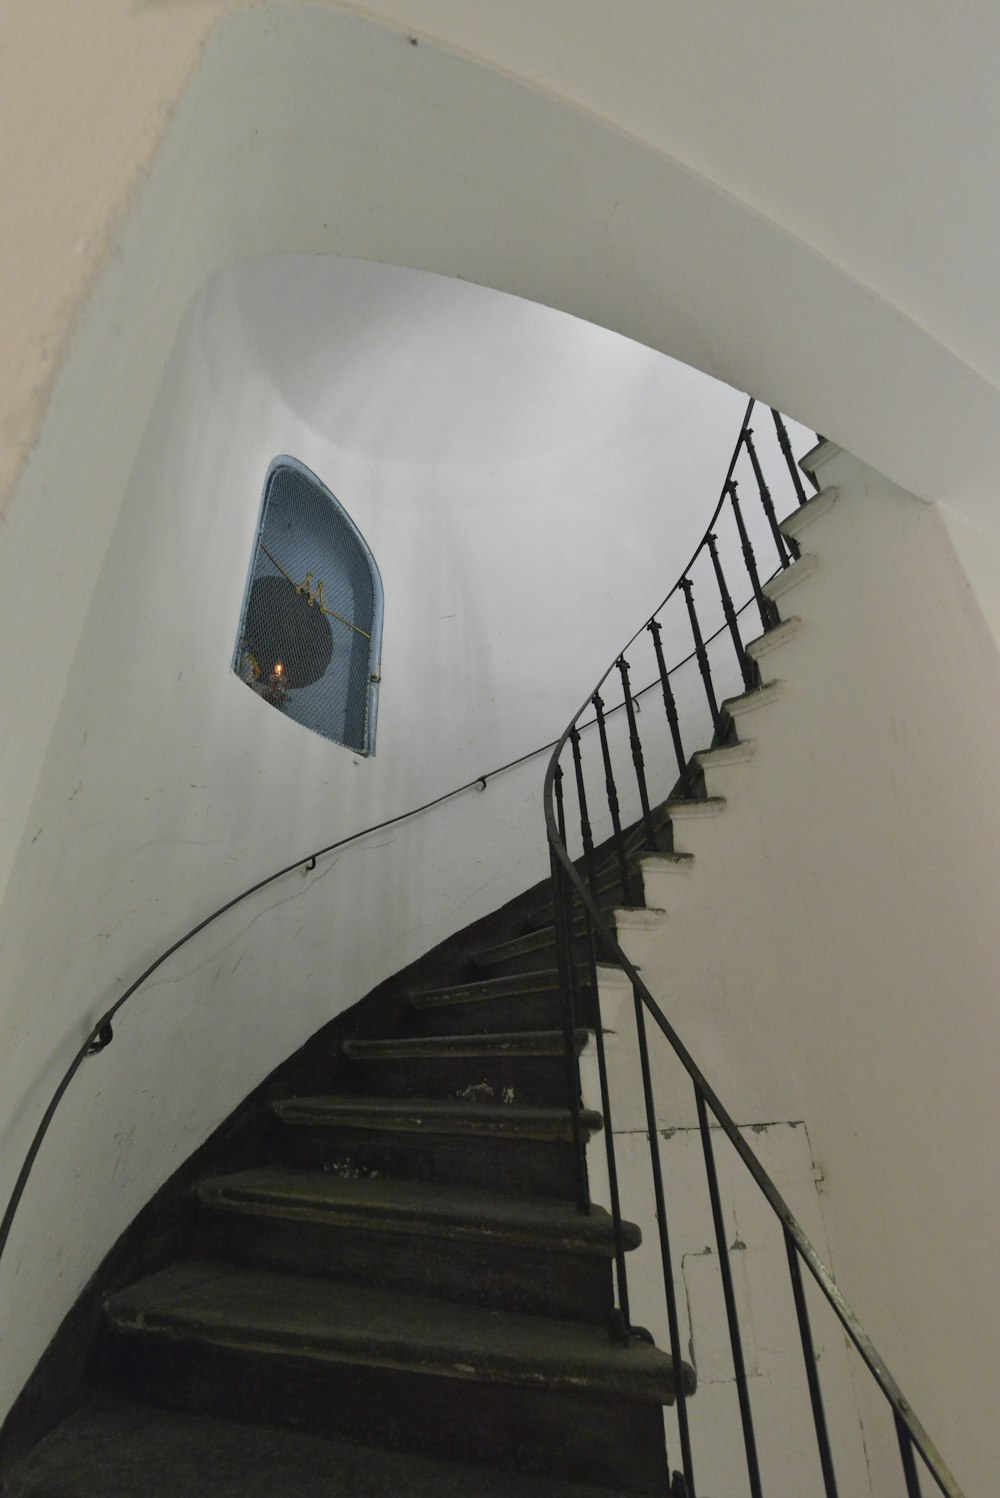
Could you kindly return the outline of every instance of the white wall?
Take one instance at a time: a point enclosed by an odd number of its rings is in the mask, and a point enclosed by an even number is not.
[[[0,707],[1,877],[33,846],[35,793],[76,655],[76,648],[184,307],[212,270],[241,255],[290,251],[352,254],[461,275],[571,310],[671,351],[806,418],[921,495],[947,502],[952,533],[995,634],[1000,628],[993,518],[997,392],[987,348],[996,318],[996,157],[985,148],[998,98],[989,64],[994,13],[972,5],[940,35],[933,5],[905,17],[856,5],[833,24],[776,2],[749,38],[708,7],[700,17],[649,0],[632,26],[609,29],[597,0],[567,23],[562,4],[456,7],[447,0],[393,13],[419,30],[420,17],[458,50],[451,54],[320,6],[257,4],[215,36],[183,91],[221,7],[133,7],[124,0],[99,0],[69,25],[58,0],[18,0],[12,124],[0,138],[15,153],[18,235],[5,236],[15,325],[1,413],[15,464],[39,437],[4,521],[0,564],[5,650],[31,691],[7,692]],[[37,983],[16,991],[12,1003],[33,1009],[35,1030],[52,1029]],[[6,915],[15,920],[41,883],[28,878]],[[29,1126],[21,1101],[11,1103],[15,1133]],[[42,978],[48,930],[34,954]],[[109,86],[123,63],[130,88]]]
[[[1000,1030],[995,994],[1000,961],[994,894],[1000,885],[1000,793],[993,768],[1000,716],[996,651],[938,515],[835,448],[819,476],[840,489],[834,508],[802,532],[803,550],[818,557],[818,568],[783,599],[783,614],[801,617],[799,633],[764,659],[765,677],[782,681],[781,695],[740,724],[755,750],[748,762],[708,772],[709,792],[728,798],[724,813],[677,829],[677,845],[696,855],[688,874],[646,873],[646,903],[667,913],[628,925],[623,944],[738,1122],[804,1119],[823,1178],[823,1210],[837,1279],[967,1493],[990,1492],[1000,1455],[990,1379],[1000,1328],[993,1276],[1000,1216],[995,1189],[996,1060]],[[690,1124],[688,1092],[664,1058],[663,1124]],[[629,1005],[621,1003],[608,1022],[626,1032]],[[621,1128],[642,1127],[634,1106],[625,1107]],[[626,1064],[621,1091],[632,1099]]]
[[[873,289],[799,235],[799,224],[764,216],[735,192],[670,153],[668,134],[640,140],[590,113],[589,83],[540,74],[545,93],[462,57],[323,5],[266,3],[239,12],[208,37],[217,7],[180,13],[171,32],[157,6],[117,23],[135,27],[144,68],[158,64],[145,131],[108,121],[83,169],[75,145],[63,154],[36,140],[25,121],[5,139],[27,141],[38,189],[53,200],[53,233],[46,199],[33,219],[18,276],[65,274],[65,306],[20,330],[16,345],[27,361],[14,380],[8,416],[22,450],[51,376],[52,349],[68,349],[47,405],[46,424],[7,513],[0,562],[8,654],[32,665],[33,711],[0,708],[0,881],[23,839],[37,775],[67,680],[66,636],[77,637],[184,307],[213,270],[237,258],[283,251],[345,254],[421,267],[491,285],[569,311],[663,349],[812,423],[925,497],[946,497],[992,523],[992,438],[1000,413],[997,388],[882,283]],[[75,41],[72,69],[89,108],[108,86],[101,67],[118,59],[115,0],[102,0],[100,26]],[[49,12],[43,21],[20,18],[25,78],[63,28]],[[626,58],[606,108],[611,121],[628,100]],[[94,237],[66,235],[61,214],[75,205]],[[592,13],[585,57],[601,56],[603,30]],[[563,27],[528,32],[529,45],[566,41]],[[992,623],[1000,630],[1000,597],[982,577]],[[679,43],[655,27],[649,59]],[[650,9],[627,57],[639,68]],[[59,598],[60,631],[49,628],[51,591]],[[186,92],[180,93],[199,46],[204,46]],[[163,136],[145,179],[136,175]],[[72,246],[71,265],[53,247]],[[754,86],[757,100],[780,93]],[[973,300],[988,289],[971,279]],[[563,83],[573,104],[554,96]]]
[[[500,294],[417,272],[333,259],[282,257],[241,264],[215,277],[191,306],[163,381],[84,625],[0,923],[4,1198],[54,1083],[95,1018],[167,943],[243,887],[317,847],[422,803],[556,737],[614,649],[643,620],[695,546],[721,484],[745,405],[743,395],[613,334]],[[544,756],[402,829],[392,829],[257,896],[169,963],[123,1016],[114,1048],[84,1067],[43,1150],[3,1266],[4,1302],[19,1312],[6,1333],[2,1396],[9,1403],[85,1278],[146,1198],[260,1078],[326,1020],[429,947],[542,877],[547,864],[540,803]],[[377,754],[366,761],[291,722],[247,689],[229,669],[266,471],[277,453],[299,457],[334,491],[368,540],[382,573],[386,605]]]
[[[280,5],[238,0],[136,6],[129,0],[94,0],[69,12],[61,0],[8,0],[5,10],[7,84],[0,102],[0,164],[14,204],[0,253],[9,359],[0,371],[0,403],[9,444],[0,458],[0,496],[33,442],[74,321],[115,247],[114,236],[211,38],[225,17],[238,14],[238,29],[259,35],[276,62],[290,32],[307,26],[319,51],[332,36],[359,79],[371,68],[382,37],[399,38],[402,76],[417,76],[442,45],[461,60],[471,98],[478,63],[559,103],[553,115],[585,114],[727,196],[743,221],[744,273],[728,279],[724,248],[715,257],[720,302],[734,306],[756,281],[753,219],[781,227],[793,275],[821,292],[824,260],[852,280],[854,305],[885,303],[928,334],[924,354],[932,362],[950,357],[996,381],[999,167],[991,145],[1000,128],[993,67],[1000,19],[988,0],[944,8],[930,0],[803,7],[788,0],[761,0],[752,8],[710,4],[694,9],[683,0],[629,0],[626,24],[600,0],[508,0],[501,10],[487,0],[383,0]],[[909,355],[820,301],[817,312],[835,336],[823,369],[806,373],[834,395],[845,425],[834,433],[851,451],[862,451],[865,433],[882,448],[865,456],[892,475],[914,441],[923,467],[929,455],[921,411],[909,407],[896,381],[910,382]],[[652,287],[705,257],[691,218],[663,220],[651,201],[639,215],[619,196],[617,210],[641,245],[635,271]],[[809,318],[797,343],[782,325],[743,350],[759,370],[766,361],[781,385],[767,391],[780,406],[822,418],[799,381],[811,354]],[[588,162],[593,214],[587,242],[596,279],[606,239],[622,229],[610,220],[599,157]],[[353,118],[359,139],[397,117],[403,94]],[[539,246],[529,217],[500,252],[525,267]],[[493,189],[488,176],[472,174],[456,184],[474,218]],[[875,344],[886,379],[843,389]],[[397,32],[356,25],[342,10],[384,17]],[[525,162],[526,177],[545,170],[552,142],[539,136],[537,160]],[[385,166],[378,151],[366,162],[374,193]],[[336,57],[324,62],[333,94],[343,86]],[[707,357],[729,359],[736,351],[708,341]],[[567,286],[581,268],[561,264],[556,278]],[[483,156],[484,165],[508,149],[502,137]],[[467,255],[475,228],[460,230],[460,253]],[[284,130],[284,114],[271,114],[269,129]],[[657,297],[643,311],[655,326]],[[413,181],[427,171],[417,155]]]

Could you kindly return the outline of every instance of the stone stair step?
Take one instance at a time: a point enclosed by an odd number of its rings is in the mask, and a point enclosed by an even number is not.
[[[616,869],[608,869],[598,877],[598,907],[609,914],[622,903],[623,895]],[[526,917],[525,924],[529,931],[552,927],[554,920],[554,908],[551,896],[543,903],[535,906]],[[574,928],[578,931],[583,930],[583,915],[579,900],[574,900]]]
[[[344,1054],[356,1061],[405,1061],[417,1059],[442,1059],[448,1057],[483,1057],[498,1054],[528,1056],[563,1056],[564,1038],[560,1030],[537,1030],[539,1031],[493,1032],[477,1035],[447,1035],[404,1037],[385,1039],[349,1039],[343,1043]],[[578,1054],[588,1042],[590,1032],[579,1028],[575,1033],[576,1048]]]
[[[561,1028],[563,1020],[563,1002],[558,971],[554,965],[540,970],[478,979],[466,983],[433,990],[411,991],[408,997],[422,1030],[434,1034],[479,1034],[487,1032]],[[588,969],[580,968],[579,975],[581,1004],[577,1018],[580,1025],[590,1025],[595,1021],[596,1011]]]
[[[628,892],[622,888],[619,853],[611,838],[595,850],[595,871],[599,905],[608,910],[627,904],[629,897],[640,898],[642,886],[636,859],[647,849],[648,838],[644,823],[641,821],[623,830],[623,840],[629,884]],[[666,801],[651,808],[651,818],[654,830],[653,851],[668,853],[673,849],[672,825]],[[551,926],[554,921],[554,902],[550,897],[529,912],[526,924]],[[587,873],[582,861],[578,861],[577,870],[583,882],[587,884]],[[692,773],[696,773],[698,767],[692,766]]]
[[[350,1085],[382,1095],[412,1096],[555,1106],[566,1104],[567,1095],[564,1036],[562,1030],[532,1030],[509,1032],[488,1032],[476,1035],[423,1036],[384,1040],[345,1041],[343,1051],[352,1063]],[[588,1030],[576,1031],[576,1052],[579,1056],[591,1038]]]
[[[330,1095],[276,1100],[271,1106],[284,1124],[300,1125],[350,1126],[373,1131],[458,1134],[489,1138],[526,1138],[541,1141],[558,1141],[571,1139],[570,1115],[566,1109],[452,1101]],[[601,1129],[600,1114],[584,1109],[582,1117],[589,1133]]]
[[[339,1434],[465,1459],[471,1456],[553,1476],[609,1482],[643,1491],[663,1466],[662,1446],[640,1449],[638,1434],[676,1395],[672,1358],[641,1342],[623,1349],[593,1324],[487,1310],[423,1297],[194,1260],[173,1265],[107,1298],[110,1375],[121,1389],[155,1403]]]
[[[611,911],[622,903],[624,896],[619,875],[617,859],[598,872],[598,905],[604,910]],[[550,894],[548,898],[530,911],[526,919],[526,925],[531,929],[552,926],[554,921],[554,905]],[[575,924],[582,925],[582,913],[579,902],[574,900]],[[636,870],[631,868],[632,880],[636,883]],[[586,882],[585,872],[581,872],[581,877]]]
[[[317,1171],[262,1167],[204,1181],[196,1189],[201,1208],[195,1245],[202,1255],[266,1267],[396,1288],[502,1308],[606,1322],[611,1308],[610,1260],[614,1252],[613,1224],[600,1207],[582,1215],[572,1202],[381,1178],[348,1180]],[[638,1247],[641,1236],[636,1225],[624,1223],[623,1238],[626,1249]]]
[[[185,1413],[157,1409],[130,1402],[107,1400],[79,1412],[49,1435],[5,1479],[6,1498],[389,1498],[542,1498],[625,1498],[621,1490],[553,1480],[359,1445],[354,1442]]]
[[[107,1297],[105,1313],[117,1333],[168,1343],[186,1341],[280,1359],[289,1355],[319,1364],[403,1369],[460,1383],[468,1381],[571,1390],[584,1389],[667,1406],[675,1400],[675,1378],[670,1355],[641,1342],[624,1349],[590,1324],[512,1314],[502,1315],[426,1297],[333,1283],[315,1278],[239,1268],[221,1263],[197,1260],[178,1262]]]
[[[350,1177],[385,1176],[473,1185],[488,1184],[510,1192],[572,1197],[574,1190],[572,1127],[569,1109],[469,1101],[337,1095],[277,1100],[272,1106],[284,1129],[294,1161]],[[588,1135],[601,1128],[600,1114],[583,1109],[582,1124]]]
[[[472,961],[476,969],[485,973],[502,968],[507,973],[513,974],[519,971],[530,971],[557,965],[555,926],[550,922],[518,937],[482,949],[473,956]],[[582,966],[589,955],[582,909],[574,918],[574,946],[577,962]],[[612,912],[622,904],[620,899],[605,908],[606,917],[613,926]]]
[[[685,822],[708,819],[716,816],[725,810],[726,802],[724,797],[718,796],[674,800],[668,803],[671,819],[675,826]]]

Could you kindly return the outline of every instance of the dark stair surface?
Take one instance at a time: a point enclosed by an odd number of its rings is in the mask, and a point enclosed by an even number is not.
[[[381,1034],[354,1035],[329,1054],[329,1091],[317,1090],[315,1061],[302,1095],[277,1096],[268,1103],[267,1148],[257,1168],[206,1175],[197,1186],[187,1255],[113,1292],[105,1300],[101,1391],[3,1475],[4,1498],[257,1498],[475,1494],[491,1498],[621,1498],[670,1488],[661,1410],[677,1393],[673,1359],[640,1339],[624,1345],[612,1337],[614,1229],[607,1212],[577,1210],[572,1118],[567,1102],[564,1001],[547,912],[537,893],[523,898],[517,935],[483,940],[436,988],[424,981],[393,1008]],[[576,1052],[590,1045],[599,1014],[589,955],[580,939]],[[614,860],[601,850],[601,904],[624,904]],[[642,838],[629,832],[630,888],[642,889],[631,860]],[[602,1129],[600,1114],[582,1111],[585,1138]],[[638,1246],[639,1229],[624,1223],[623,1248]],[[669,847],[669,825],[657,811],[658,841]]]
[[[11,1498],[189,1498],[202,1493],[217,1498],[411,1498],[607,1498],[621,1498],[621,1491],[531,1477],[524,1474],[377,1449],[343,1441],[119,1402],[107,1402],[73,1417],[32,1451],[4,1491]]]

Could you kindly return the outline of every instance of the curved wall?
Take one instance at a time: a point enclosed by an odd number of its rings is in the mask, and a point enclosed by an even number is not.
[[[967,506],[977,526],[992,525],[992,437],[1000,412],[997,390],[917,323],[790,233],[670,157],[581,111],[469,61],[325,6],[263,4],[226,21],[208,43],[80,322],[49,407],[44,436],[34,451],[7,519],[0,588],[10,601],[9,654],[33,664],[34,712],[8,716],[0,766],[10,790],[0,811],[1,880],[8,874],[66,678],[67,651],[53,645],[38,577],[54,579],[61,617],[61,641],[77,634],[183,308],[212,270],[237,258],[276,252],[339,253],[421,267],[504,289],[616,329],[768,400],[833,437],[915,493]],[[989,568],[980,562],[976,580],[993,623],[1000,611]],[[985,551],[970,535],[964,549],[973,566]]]
[[[14,9],[28,55],[67,37],[91,63],[110,35],[109,67],[123,63],[131,128],[104,128],[89,171],[72,180],[79,152],[45,138],[51,117],[43,108],[27,166],[91,227],[72,239],[72,211],[55,234],[40,214],[47,296],[28,296],[11,387],[28,389],[29,416],[13,398],[3,407],[20,452],[69,323],[80,314],[37,444],[5,519],[0,574],[6,656],[31,689],[7,692],[3,721],[0,889],[21,849],[3,918],[18,935],[13,1008],[0,1019],[9,1062],[15,1030],[22,1050],[5,1135],[14,1153],[29,1127],[39,1074],[31,1059],[51,1055],[53,1031],[68,1050],[98,1008],[88,975],[120,969],[148,939],[125,946],[134,909],[90,930],[87,949],[70,956],[33,922],[39,908],[86,917],[92,871],[83,835],[52,857],[37,810],[50,795],[80,805],[61,759],[69,724],[107,721],[79,655],[101,639],[102,588],[156,486],[147,463],[176,393],[164,374],[184,309],[212,272],[240,258],[284,252],[349,255],[435,270],[560,307],[674,354],[802,417],[921,497],[938,499],[996,634],[998,607],[992,440],[1000,411],[987,347],[996,316],[995,205],[984,142],[998,95],[984,69],[992,18],[975,5],[941,38],[928,3],[894,19],[889,40],[868,7],[850,6],[850,21],[809,31],[798,7],[769,2],[754,34],[726,32],[713,65],[713,13],[644,3],[635,30],[608,33],[605,6],[472,8],[431,0],[420,8],[427,28],[494,63],[492,69],[323,5],[259,4],[212,34],[178,104],[181,86],[224,5],[141,8],[107,0],[81,14],[79,34],[51,4],[22,0]],[[114,1210],[126,1214],[150,1162],[129,1131],[137,1112],[156,1133],[157,1084],[139,1081],[142,1043],[123,1040],[67,1116],[62,1178],[81,1183],[64,1203],[75,1214],[104,1165],[91,1131],[96,1103],[119,1134],[120,1153],[107,1165],[124,1184]],[[67,1239],[64,1222],[36,1220],[13,1260],[24,1323],[5,1366],[13,1389],[115,1224],[113,1211],[98,1233]],[[206,808],[168,831],[195,851],[164,900],[180,924],[196,862],[224,869],[210,853],[216,827]],[[262,984],[283,980],[275,944],[247,917]],[[126,720],[125,780],[162,734],[157,715],[140,736]],[[228,940],[192,966],[189,992],[226,974]],[[215,1041],[219,1097],[242,1086],[237,1059]],[[107,856],[134,836],[129,796],[114,812]],[[109,245],[107,227],[142,163],[154,162]],[[64,89],[69,135],[97,97]],[[33,71],[21,67],[11,96],[32,120]],[[239,415],[273,399],[249,382],[234,401]],[[181,1007],[165,1020],[160,1049],[181,1040]],[[195,1141],[181,1131],[164,1149],[178,1159]],[[157,619],[190,597],[153,598]],[[56,991],[73,996],[60,1021],[50,1010]],[[433,940],[415,916],[408,940]],[[234,779],[229,810],[248,811]],[[35,267],[26,255],[17,274],[29,283]],[[262,1036],[276,1012],[261,1006]]]
[[[215,275],[187,312],[142,441],[78,641],[62,637],[70,670],[0,921],[3,1190],[8,1189],[42,1108],[88,1027],[162,947],[242,888],[319,846],[415,807],[554,738],[602,669],[611,640],[627,638],[690,554],[713,505],[744,408],[744,396],[614,334],[497,293],[418,272],[327,257],[282,256],[242,263]],[[443,938],[543,877],[546,859],[540,812],[541,757],[407,825],[393,828],[264,891],[211,928],[161,970],[121,1018],[114,1046],[82,1069],[45,1144],[0,1272],[18,1320],[7,1331],[2,1394],[8,1403],[78,1288],[151,1192],[271,1068],[334,1014]],[[230,668],[265,476],[275,453],[295,455],[336,493],[372,547],[384,582],[385,613],[377,754],[368,760],[309,732],[249,692]]]

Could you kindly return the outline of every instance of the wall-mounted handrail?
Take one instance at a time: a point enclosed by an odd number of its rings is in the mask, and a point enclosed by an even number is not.
[[[551,750],[554,745],[550,742],[468,781],[420,805],[345,836],[287,864],[239,892],[193,926],[161,952],[124,991],[94,1024],[68,1066],[42,1115],[16,1180],[0,1226],[0,1261],[8,1242],[14,1220],[40,1149],[61,1101],[84,1061],[104,1050],[114,1040],[113,1021],[130,999],[165,962],[201,932],[235,907],[271,884],[298,870],[308,872],[315,868],[318,860],[370,835],[418,816],[472,789],[485,790],[489,781]]]
[[[130,999],[165,962],[201,932],[233,908],[271,884],[298,870],[310,871],[318,860],[365,837],[417,816],[471,789],[485,789],[489,781],[554,749],[561,741],[553,740],[407,811],[367,827],[300,857],[242,890],[193,926],[161,952],[139,975],[93,1025],[68,1066],[43,1113],[17,1177],[0,1225],[0,1262],[6,1249],[15,1217],[39,1152],[63,1097],[84,1061],[105,1049],[114,1039],[113,1021]],[[657,684],[652,682],[632,694],[635,702]],[[730,479],[740,451],[739,441],[726,477]],[[625,708],[624,700],[607,711],[606,719]],[[581,732],[596,725],[596,716],[578,725]],[[744,428],[749,415],[751,402],[744,419]]]
[[[624,1340],[647,1333],[631,1326],[609,1077],[606,1066],[596,960],[617,964],[631,982],[670,1346],[677,1367],[683,1355],[647,1035],[647,1020],[663,1035],[692,1083],[705,1161],[706,1183],[714,1223],[750,1493],[759,1498],[764,1490],[714,1156],[711,1119],[727,1138],[779,1223],[787,1256],[824,1495],[837,1498],[837,1481],[801,1272],[804,1264],[888,1403],[895,1426],[907,1498],[921,1498],[915,1453],[945,1498],[962,1498],[961,1490],[859,1320],[775,1184],[621,946],[599,900],[599,867],[579,729],[592,708],[600,730],[601,763],[592,782],[605,786],[611,831],[608,868],[616,869],[624,896],[629,897],[629,860],[640,847],[657,847],[657,798],[650,792],[646,761],[630,694],[628,652],[647,633],[654,649],[682,797],[694,797],[695,774],[687,758],[671,680],[683,664],[696,659],[717,744],[735,733],[721,705],[708,646],[730,635],[736,694],[760,687],[759,672],[747,653],[739,621],[755,605],[765,634],[781,622],[765,587],[755,547],[773,544],[776,574],[797,559],[797,549],[781,532],[750,422],[755,403],[750,401],[712,519],[693,558],[658,608],[620,651],[557,742],[545,773],[543,804],[553,877],[555,926],[564,995],[564,1026],[568,1036],[575,1035],[580,1000],[579,957],[573,946],[582,938],[596,1010],[597,1055],[616,1253],[617,1306],[614,1321]],[[624,824],[619,785],[622,770],[612,762],[601,690],[614,671],[620,675],[628,719],[629,785],[634,777],[632,826]],[[695,1459],[683,1377],[678,1379],[676,1408],[682,1471],[673,1473],[672,1498],[696,1498]],[[716,539],[721,519],[729,513],[735,526],[734,543],[750,593],[737,610],[733,603]],[[710,563],[724,622],[707,636],[701,627],[691,579],[697,565]],[[666,668],[662,643],[663,611],[677,597],[694,646],[674,667]],[[798,505],[808,502],[780,414],[772,412],[781,460],[790,473]],[[576,787],[583,858],[579,867],[569,853],[567,831],[570,815],[565,784]],[[750,519],[734,477],[741,454],[747,454],[760,512]],[[583,1104],[576,1047],[571,1046],[570,1106],[575,1115]],[[590,1204],[583,1153],[579,1155],[577,1196],[585,1211]]]

